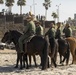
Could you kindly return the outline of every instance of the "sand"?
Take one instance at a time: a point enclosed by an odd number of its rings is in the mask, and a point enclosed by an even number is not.
[[[36,58],[38,65],[37,69],[34,65],[33,58],[32,61],[32,67],[28,68],[30,69],[23,68],[25,69],[21,70],[19,68],[15,69],[17,68],[14,68],[16,61],[16,54],[15,50],[10,50],[4,49],[6,50],[0,50],[0,75],[76,75],[76,65],[72,64],[74,65],[70,65],[72,61],[72,57],[70,57],[69,65],[66,66],[64,62],[64,66],[60,65],[59,62],[59,55],[57,58],[57,64],[58,64],[57,68],[53,67],[51,67],[51,62],[50,64],[50,68],[46,69],[48,70],[42,70],[44,71],[41,70],[39,65],[40,63],[40,58],[37,54]]]

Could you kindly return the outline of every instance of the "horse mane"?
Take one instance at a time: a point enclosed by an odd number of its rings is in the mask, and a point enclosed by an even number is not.
[[[20,31],[14,30],[10,30],[12,31],[9,31],[11,35],[11,37],[14,39],[12,39],[15,44],[19,41],[18,40],[22,34],[23,33],[18,32]]]
[[[17,39],[18,38],[23,34],[19,32],[20,31],[14,30],[9,31],[14,35],[16,35]]]

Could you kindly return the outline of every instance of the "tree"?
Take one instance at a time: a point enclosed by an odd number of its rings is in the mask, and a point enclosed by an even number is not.
[[[18,0],[17,3],[18,6],[20,6],[20,14],[22,14],[22,6],[26,5],[26,0]]]
[[[51,16],[53,17],[56,22],[56,19],[58,16],[54,11]]]
[[[47,11],[50,6],[51,8],[51,3],[50,5],[51,1],[49,0],[45,0],[45,3],[44,1],[43,5],[45,8],[46,9],[45,14],[45,19],[47,19]]]
[[[6,5],[8,8],[9,6],[9,13],[11,13],[12,8],[14,1],[15,0],[6,0],[5,6]]]

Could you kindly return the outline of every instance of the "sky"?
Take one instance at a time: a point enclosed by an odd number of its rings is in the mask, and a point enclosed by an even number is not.
[[[76,12],[76,0],[49,0],[53,2],[51,2],[51,7],[48,8],[47,13],[47,20],[53,20],[53,17],[51,16],[52,14],[52,12],[56,12],[57,13],[58,6],[57,8],[58,5],[59,7],[59,21],[62,22],[66,21],[68,18],[68,17],[72,17],[70,18],[74,19],[74,15]],[[23,6],[23,8],[22,12],[24,13],[28,13],[30,11],[30,7],[31,5],[31,10],[34,15],[34,11],[35,11],[35,15],[40,15],[38,14],[43,15],[45,15],[45,7],[43,6],[44,0],[31,0],[26,0],[26,4],[27,5]],[[17,0],[15,0],[15,2],[12,8],[12,12],[15,13],[20,13],[20,9],[18,5],[17,7]],[[5,5],[5,4],[1,5],[0,6],[0,11],[3,9],[8,9]],[[33,1],[34,1],[35,4],[33,6]],[[56,7],[56,5],[57,5],[57,6]],[[35,6],[35,7],[34,8],[34,6]]]

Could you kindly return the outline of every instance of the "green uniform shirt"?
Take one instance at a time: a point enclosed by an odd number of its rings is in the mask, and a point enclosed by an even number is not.
[[[61,38],[61,28],[57,28],[55,38],[57,39]]]
[[[64,35],[65,33],[65,37],[69,37],[72,36],[72,30],[69,26],[69,28],[64,28],[63,31]]]
[[[40,25],[36,27],[36,35],[43,35],[43,27]]]
[[[55,29],[54,28],[50,28],[45,34],[45,37],[47,34],[49,38],[55,38]]]
[[[32,36],[30,35],[32,35],[36,33],[36,29],[35,25],[33,21],[29,21],[31,22],[27,23],[27,25],[24,29],[24,34]]]

